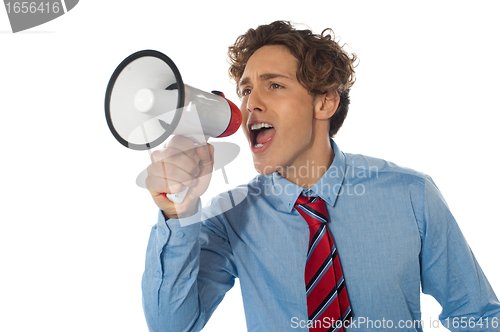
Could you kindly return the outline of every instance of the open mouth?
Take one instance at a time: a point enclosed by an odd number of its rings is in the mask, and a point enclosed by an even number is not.
[[[276,132],[275,128],[271,125],[267,123],[262,122],[258,123],[254,123],[249,125],[251,141],[253,148],[258,149],[264,147],[267,143],[271,141],[274,136]]]

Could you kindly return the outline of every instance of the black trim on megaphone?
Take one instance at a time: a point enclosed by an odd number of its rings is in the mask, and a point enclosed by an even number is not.
[[[166,88],[165,90],[174,90],[178,89],[178,85],[177,83],[173,83],[167,87]]]
[[[114,137],[123,145],[128,148],[136,150],[147,150],[156,147],[167,139],[173,132],[177,126],[182,115],[182,110],[184,106],[185,92],[183,81],[179,71],[173,61],[167,56],[159,51],[151,50],[143,50],[132,54],[122,61],[114,71],[107,86],[105,98],[105,115],[108,126]],[[113,89],[117,79],[120,74],[130,63],[139,58],[148,56],[155,57],[164,61],[171,69],[177,82],[165,88],[168,89],[178,89],[178,95],[177,108],[172,123],[168,124],[164,122],[159,122],[166,131],[160,137],[153,141],[145,144],[134,144],[129,142],[119,134],[113,125],[110,112],[110,102]]]

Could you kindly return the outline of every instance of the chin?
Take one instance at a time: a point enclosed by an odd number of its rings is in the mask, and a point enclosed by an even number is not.
[[[259,160],[254,156],[253,160],[254,162],[254,167],[257,172],[262,175],[268,175],[273,173],[279,169],[280,168],[276,166],[271,162],[267,161]]]

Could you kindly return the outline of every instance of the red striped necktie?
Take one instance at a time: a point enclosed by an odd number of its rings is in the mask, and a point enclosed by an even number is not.
[[[343,332],[343,327],[348,325],[353,316],[336,247],[327,226],[328,218],[325,202],[320,197],[308,197],[300,196],[295,205],[298,211],[307,222],[310,230],[310,238],[305,271],[305,279],[310,332],[338,331]]]

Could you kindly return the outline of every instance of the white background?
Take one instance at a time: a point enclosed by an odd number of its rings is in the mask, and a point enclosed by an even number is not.
[[[1,165],[0,300],[2,306],[0,331],[147,331],[141,305],[140,283],[149,231],[156,221],[157,210],[147,191],[135,186],[135,177],[148,165],[148,153],[126,149],[115,140],[108,129],[104,115],[104,95],[109,78],[118,64],[129,54],[142,49],[157,49],[173,59],[187,84],[206,90],[219,89],[238,104],[234,88],[227,75],[226,49],[236,38],[250,28],[279,19],[307,24],[316,33],[329,26],[360,58],[356,81],[352,91],[350,113],[336,140],[342,150],[383,158],[431,175],[441,190],[494,290],[500,294],[500,270],[498,266],[498,213],[500,180],[498,174],[500,50],[498,39],[500,30],[497,1],[460,2],[430,1],[302,1],[298,2],[246,1],[81,1],[72,11],[53,21],[21,33],[11,34],[6,11],[0,8],[0,95],[2,159]],[[239,144],[243,151],[226,169],[230,184],[224,184],[219,170],[215,175],[209,196],[246,182],[255,175],[248,148],[242,132],[226,140]],[[206,327],[205,331],[245,331],[245,321],[238,283],[228,294]],[[422,299],[424,327],[441,312],[438,303],[426,296]]]

